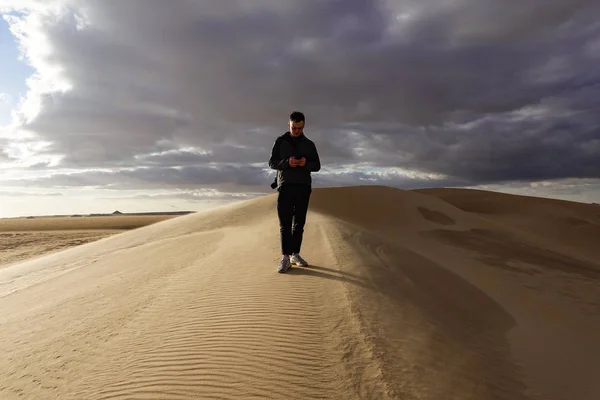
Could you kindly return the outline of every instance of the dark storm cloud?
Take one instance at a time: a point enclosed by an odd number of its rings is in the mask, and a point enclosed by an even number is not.
[[[4,138],[0,137],[0,162],[6,163],[5,166],[10,168],[11,163],[16,162],[14,161],[18,160],[17,154],[19,150],[14,147],[13,141],[9,138]]]
[[[53,193],[54,192],[44,193],[38,193],[40,192],[33,193],[29,192],[11,191],[0,191],[0,196],[13,197],[33,196],[40,197],[59,197],[63,196],[63,193],[57,193],[59,192]]]
[[[87,171],[71,173],[59,173],[44,177],[32,179],[15,181],[3,181],[2,183],[9,186],[47,186],[71,188],[95,186],[114,189],[125,189],[130,188],[143,189],[176,187],[187,188],[224,185],[239,186],[267,186],[271,181],[264,169],[247,165],[238,166],[223,164],[217,164],[213,166],[155,167],[148,167],[133,169],[96,171]]]
[[[395,174],[384,174],[372,172],[357,171],[353,172],[333,173],[321,174],[313,179],[313,187],[325,187],[355,185],[381,185],[409,189],[415,189],[437,187],[444,186],[442,187],[469,186],[475,184],[475,182],[465,180],[450,178],[445,178],[429,179],[421,177],[414,177]]]
[[[14,180],[0,181],[0,184],[12,187],[28,186],[39,187],[50,187],[69,189],[95,188],[119,191],[153,189],[173,190],[174,196],[180,188],[188,191],[200,188],[210,188],[218,191],[217,196],[238,196],[243,193],[266,194],[274,192],[269,186],[273,179],[272,173],[268,173],[264,168],[241,165],[216,164],[212,167],[203,166],[181,167],[145,167],[133,169],[102,171],[88,171],[65,174],[59,173],[45,177],[26,180]],[[440,186],[461,186],[473,184],[474,182],[451,178],[431,178],[378,171],[356,171],[342,170],[334,172],[324,171],[313,177],[313,187],[322,187],[356,185],[385,185],[397,187],[422,188]]]
[[[0,162],[4,162],[9,161],[9,157],[7,151],[7,146],[9,142],[7,141],[3,141],[1,138],[0,141]]]
[[[221,163],[262,163],[264,164],[269,155],[264,148],[227,145],[216,145],[211,147],[209,152],[193,149],[174,149],[167,151],[142,155],[138,156],[138,166],[141,162],[145,165],[187,165],[199,163],[208,163],[213,161],[217,161]]]
[[[363,146],[371,151],[362,158],[377,164],[411,168],[416,165],[423,172],[444,174],[477,182],[494,182],[520,180],[527,181],[575,177],[586,178],[600,178],[600,116],[593,105],[595,89],[587,89],[583,93],[571,92],[572,100],[589,96],[585,107],[578,109],[562,102],[541,104],[537,107],[516,112],[488,114],[466,124],[442,127],[418,128],[406,126],[402,129],[384,128],[363,132]],[[391,155],[389,149],[397,149],[397,153]]]
[[[121,2],[72,1],[69,14],[46,19],[43,26],[51,47],[47,62],[61,67],[73,90],[63,95],[46,96],[38,119],[26,126],[54,144],[47,151],[65,155],[64,165],[72,167],[150,166],[125,176],[121,182],[176,185],[232,183],[261,184],[266,176],[254,167],[231,167],[224,163],[265,163],[274,137],[284,131],[288,112],[297,109],[307,112],[307,134],[318,144],[325,169],[333,164],[371,163],[376,166],[395,166],[448,176],[444,182],[482,182],[599,176],[599,118],[600,2],[588,0],[507,1],[485,0],[441,1],[346,0],[179,1],[146,0]],[[361,173],[342,176],[323,175],[323,182],[361,183]],[[85,182],[106,183],[106,175],[90,172],[83,177]],[[397,184],[420,185],[420,181],[400,180]],[[82,19],[90,23],[83,29],[76,29]]]

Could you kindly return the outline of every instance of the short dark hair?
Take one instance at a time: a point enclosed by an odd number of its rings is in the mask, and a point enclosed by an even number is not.
[[[299,111],[295,111],[291,113],[289,119],[290,121],[298,123],[299,122],[303,122],[305,121],[305,117],[303,113]]]

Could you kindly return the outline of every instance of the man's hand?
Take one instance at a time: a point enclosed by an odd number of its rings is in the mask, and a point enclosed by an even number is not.
[[[305,157],[299,158],[292,157],[290,158],[289,159],[289,165],[292,167],[298,167],[296,166],[304,167],[306,164],[306,159]]]

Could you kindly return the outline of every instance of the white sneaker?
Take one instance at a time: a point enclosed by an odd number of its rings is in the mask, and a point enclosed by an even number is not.
[[[278,267],[278,272],[280,273],[284,273],[291,267],[290,258],[289,256],[283,255]]]
[[[294,264],[304,267],[308,266],[308,264],[299,254],[295,253],[293,254],[292,255],[290,261],[293,265]]]

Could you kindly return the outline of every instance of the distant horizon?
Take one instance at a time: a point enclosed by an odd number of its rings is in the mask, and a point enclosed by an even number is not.
[[[195,203],[195,207],[181,208],[177,208],[170,206],[166,206],[162,208],[146,204],[142,207],[131,204],[131,207],[114,208],[112,211],[105,211],[108,209],[96,207],[87,209],[83,206],[79,207],[76,211],[71,212],[61,207],[57,207],[57,212],[49,210],[31,213],[20,213],[16,212],[10,213],[4,212],[0,209],[0,219],[11,218],[46,217],[58,216],[59,217],[67,217],[75,215],[79,216],[104,215],[111,215],[118,211],[123,214],[175,213],[197,212],[229,204],[232,201],[224,201],[220,202],[211,202]]]
[[[194,213],[198,211],[188,210],[183,210],[181,211],[161,211],[139,212],[121,212],[117,213],[117,211],[110,213],[86,213],[64,214],[53,214],[31,215],[26,215],[14,217],[4,217],[0,219],[10,219],[33,218],[47,218],[62,217],[69,218],[86,217],[109,216],[127,216],[150,215],[182,215]]]
[[[167,210],[167,208],[138,207],[132,206],[133,209],[116,208],[111,211],[89,211],[77,212],[55,213],[50,212],[37,214],[5,215],[0,214],[0,219],[31,218],[86,216],[97,216],[95,215],[110,216],[117,212],[127,215],[152,214],[156,215],[161,214],[171,214],[194,213],[217,208],[218,207],[243,201],[258,197],[266,196],[272,193],[266,193],[245,199],[222,201],[215,201],[210,203],[204,202],[198,202],[194,204],[200,207],[184,209],[184,208]],[[599,205],[600,201],[583,201],[574,196],[565,195],[561,196],[545,196],[533,193],[522,193],[518,191],[514,192],[498,189],[497,190],[469,187],[429,187],[408,189],[396,188],[384,185],[346,185],[342,186],[315,187],[313,190],[343,187],[355,187],[380,186],[409,191],[424,190],[453,189],[457,189],[479,191],[486,191],[511,195],[545,199],[568,201],[582,204]]]

